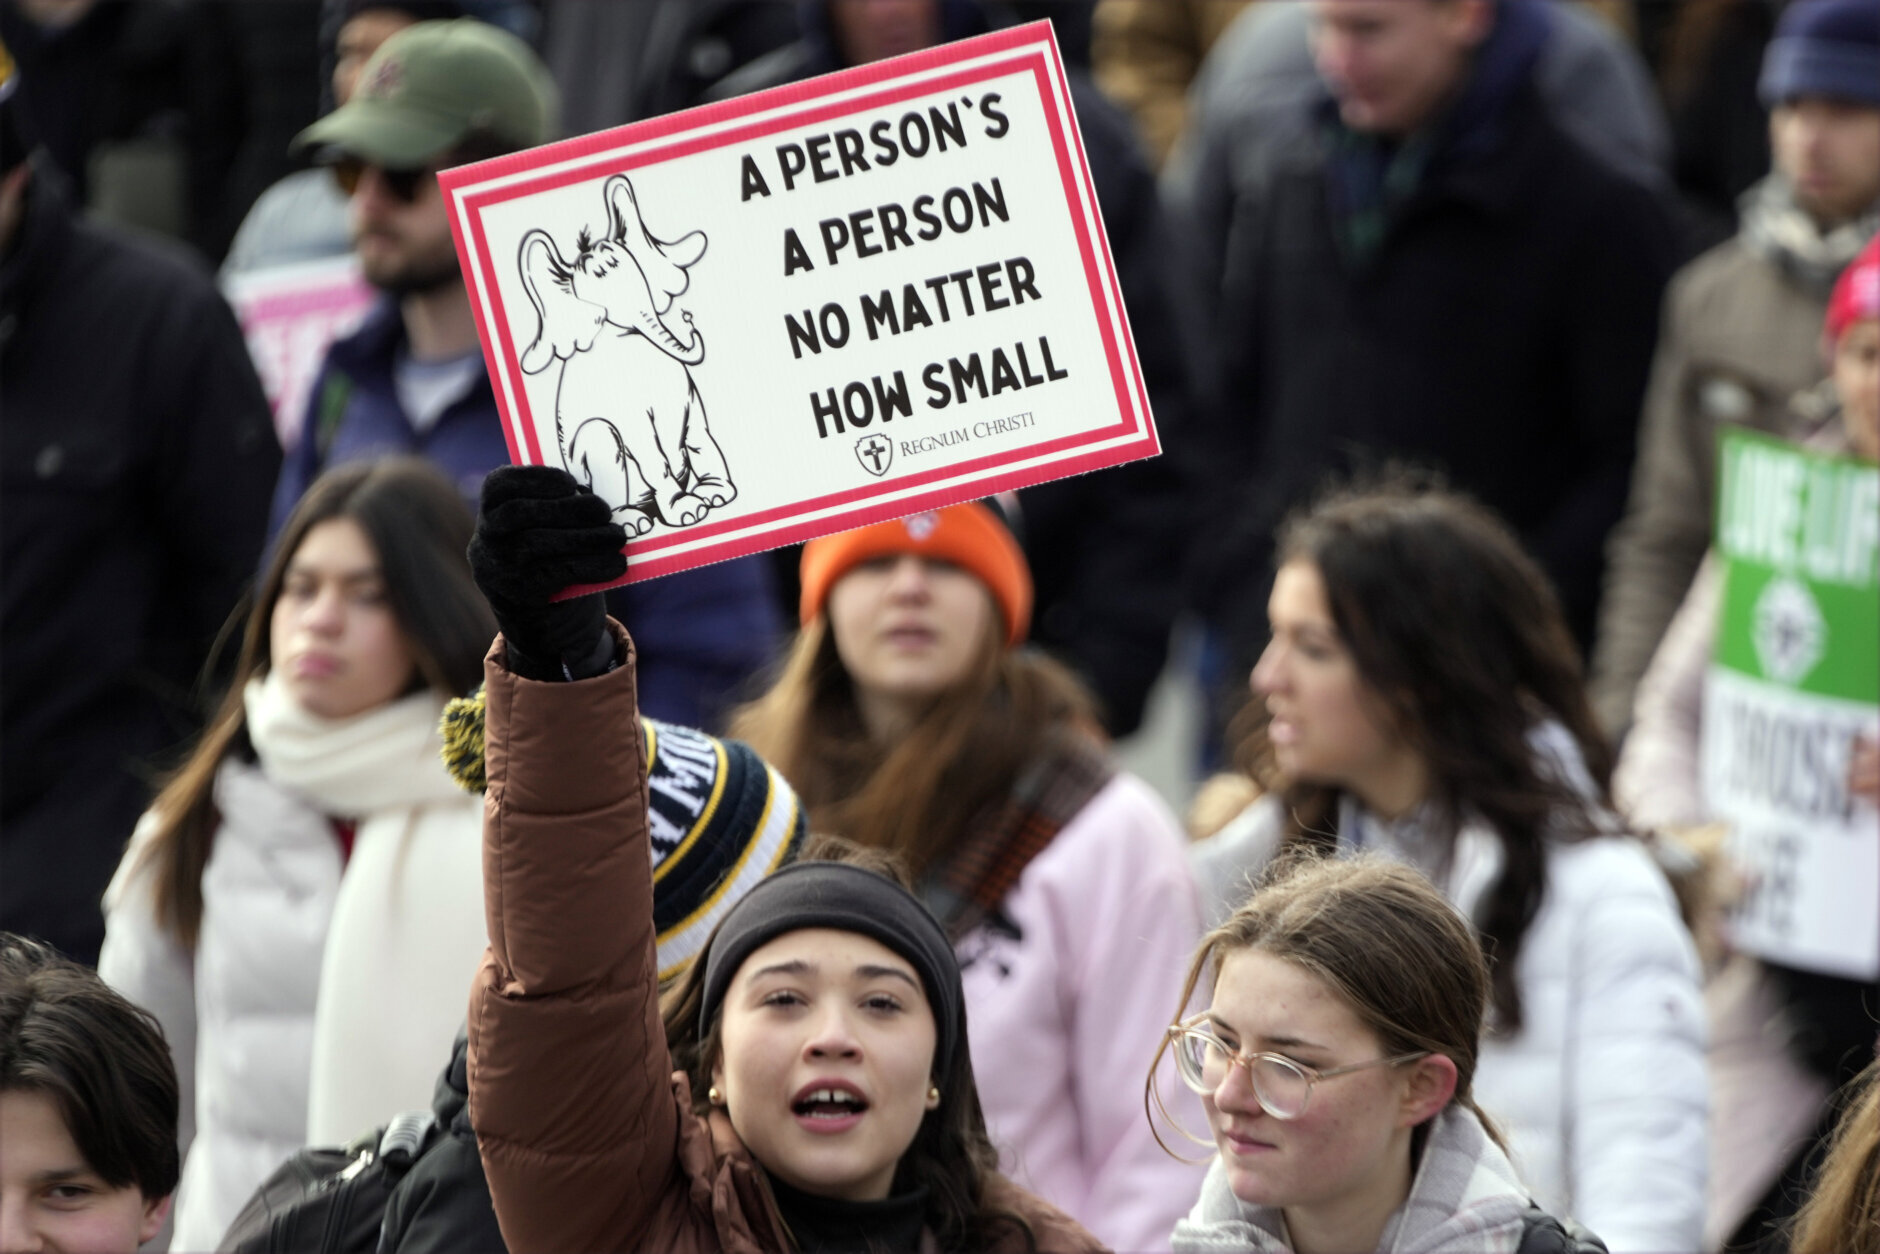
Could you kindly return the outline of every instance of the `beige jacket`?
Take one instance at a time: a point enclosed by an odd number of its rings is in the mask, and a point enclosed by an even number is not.
[[[1699,566],[1637,685],[1634,722],[1612,776],[1614,803],[1637,830],[1689,827],[1714,819],[1704,800],[1701,779],[1701,740],[1704,688],[1714,649],[1722,594],[1722,569],[1708,549],[1709,523],[1707,515]],[[1788,426],[1813,432],[1805,444],[1818,453],[1845,453],[1849,448],[1830,383],[1797,394],[1786,409]]]
[[[1789,408],[1790,397],[1823,377],[1820,337],[1827,295],[1811,293],[1736,237],[1699,256],[1674,278],[1666,297],[1659,343],[1641,421],[1637,461],[1625,516],[1612,534],[1590,680],[1595,711],[1608,733],[1616,736],[1632,723],[1635,689],[1692,581],[1709,542],[1714,495],[1717,432],[1726,425],[1740,425],[1800,442],[1819,430],[1818,416]]]

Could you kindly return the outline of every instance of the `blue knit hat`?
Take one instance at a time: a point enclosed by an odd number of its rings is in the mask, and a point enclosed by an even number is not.
[[[1836,98],[1880,108],[1880,0],[1794,0],[1783,14],[1765,56],[1758,90],[1764,103],[1772,108],[1804,96]]]

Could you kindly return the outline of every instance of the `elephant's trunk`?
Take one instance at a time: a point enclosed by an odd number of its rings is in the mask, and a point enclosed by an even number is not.
[[[639,317],[641,331],[656,345],[680,363],[690,366],[701,364],[704,357],[704,343],[702,333],[693,328],[690,343],[680,341],[664,323],[650,309],[642,312]]]

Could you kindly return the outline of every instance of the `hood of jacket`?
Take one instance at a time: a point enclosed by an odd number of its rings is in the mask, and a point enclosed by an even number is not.
[[[1512,1254],[1518,1247],[1532,1202],[1507,1156],[1488,1136],[1476,1116],[1467,1108],[1451,1105],[1433,1120],[1406,1200],[1390,1215],[1376,1249],[1397,1254]],[[1232,1193],[1218,1155],[1210,1167],[1199,1199],[1187,1219],[1178,1222],[1171,1241],[1175,1254],[1287,1254],[1292,1248],[1281,1208],[1244,1203]]]
[[[1544,0],[1501,0],[1490,32],[1475,53],[1467,77],[1456,96],[1422,128],[1434,163],[1473,159],[1497,148],[1505,128],[1504,123],[1517,98],[1529,87],[1553,31],[1553,19]],[[1339,105],[1330,87],[1321,80],[1320,116],[1336,124]]]
[[[1498,145],[1502,121],[1515,97],[1531,83],[1537,65],[1552,33],[1552,18],[1542,0],[1502,0],[1496,10],[1495,24],[1477,53],[1468,80],[1444,121],[1444,156],[1465,159]]]

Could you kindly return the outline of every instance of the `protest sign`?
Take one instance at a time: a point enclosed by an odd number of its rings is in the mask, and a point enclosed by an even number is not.
[[[309,392],[330,343],[355,329],[377,296],[361,275],[351,254],[331,259],[241,272],[223,280],[223,290],[236,315],[271,409],[283,449],[291,448],[298,438]]]
[[[628,532],[629,582],[1156,453],[1159,448],[1062,69],[1047,23],[1041,22],[445,172],[441,177],[514,461],[564,466],[611,503]]]
[[[1708,805],[1732,826],[1730,851],[1746,875],[1745,895],[1731,921],[1732,940],[1740,947],[1792,966],[1866,980],[1880,974],[1880,815],[1848,792],[1849,756],[1856,737],[1880,734],[1880,469],[1856,461],[1817,455],[1756,434],[1731,432],[1722,439],[1715,551],[1725,568],[1715,653],[1706,685],[1702,731],[1702,779]]]

